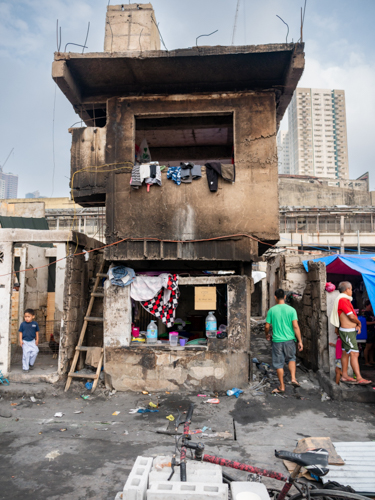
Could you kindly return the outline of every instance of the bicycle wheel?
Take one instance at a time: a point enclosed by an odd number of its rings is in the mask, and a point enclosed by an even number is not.
[[[339,500],[343,499],[354,500],[369,500],[365,497],[354,493],[341,491],[337,490],[321,490],[315,489],[317,490],[310,490],[309,494],[311,499],[324,500]],[[290,498],[290,500],[306,500],[307,497],[299,493]]]

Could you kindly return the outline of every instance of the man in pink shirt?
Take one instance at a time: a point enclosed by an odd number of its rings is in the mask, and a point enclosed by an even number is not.
[[[361,376],[358,359],[359,357],[359,351],[356,336],[361,332],[361,322],[359,321],[351,303],[352,291],[352,286],[350,282],[344,281],[339,284],[338,289],[341,294],[344,294],[349,298],[341,297],[338,303],[338,314],[340,325],[338,334],[342,342],[342,374],[341,381],[346,382],[356,383],[359,385],[366,385],[371,384],[371,381],[365,379]],[[349,357],[350,359],[351,365],[356,376],[356,379],[348,376],[348,371]]]

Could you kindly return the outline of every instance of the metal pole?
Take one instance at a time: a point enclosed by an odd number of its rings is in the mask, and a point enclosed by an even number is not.
[[[361,254],[360,239],[360,234],[358,229],[357,232],[357,242],[358,254]]]
[[[301,250],[303,251],[304,250],[303,247],[303,236],[301,233]]]
[[[330,253],[330,247],[329,242],[327,239],[328,250]]]
[[[342,216],[340,218],[340,253],[343,254],[345,253],[344,239],[345,225],[345,218],[346,217]]]

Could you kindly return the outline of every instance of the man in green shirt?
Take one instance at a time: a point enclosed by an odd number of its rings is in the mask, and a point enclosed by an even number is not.
[[[266,319],[265,329],[266,339],[272,341],[272,362],[274,367],[277,371],[277,375],[280,383],[279,387],[271,391],[274,393],[285,393],[284,374],[284,365],[287,361],[289,370],[291,374],[291,382],[293,386],[298,387],[300,386],[296,379],[296,348],[295,344],[298,339],[298,350],[302,352],[303,346],[300,329],[299,329],[297,313],[295,309],[285,303],[285,292],[281,289],[277,289],[275,293],[276,305],[269,309]],[[272,325],[273,335],[270,334],[270,325]]]

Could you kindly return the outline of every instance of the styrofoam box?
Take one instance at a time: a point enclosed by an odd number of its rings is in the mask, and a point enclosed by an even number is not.
[[[193,483],[222,484],[222,469],[219,465],[203,462],[191,461],[187,461],[187,481]],[[149,485],[156,481],[167,481],[172,471],[171,467],[161,467],[163,465],[171,462],[172,457],[168,456],[159,456],[154,459],[153,467],[149,475]],[[180,468],[175,466],[175,472],[170,481],[176,482],[180,482]]]
[[[228,500],[228,484],[209,484],[185,482],[176,482],[166,481],[158,482],[156,481],[152,483],[147,491],[147,500]]]
[[[264,484],[257,482],[242,482],[232,481],[231,486],[232,500],[236,500],[238,495],[245,492],[257,494],[260,498],[260,500],[270,500],[266,487]]]
[[[123,494],[123,500],[146,500],[146,492],[148,485],[148,477],[152,466],[153,460],[151,457],[146,457],[138,456],[131,471],[124,487]]]

